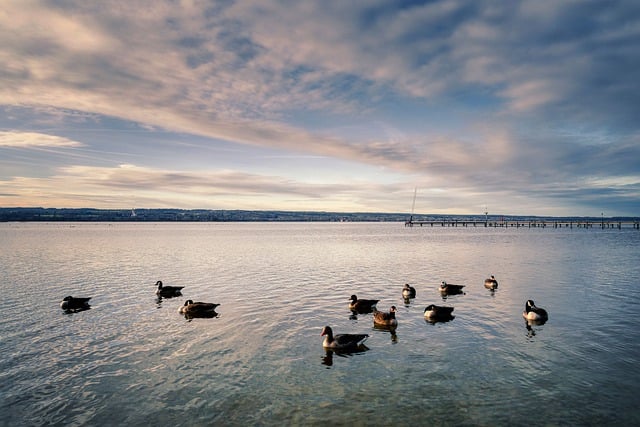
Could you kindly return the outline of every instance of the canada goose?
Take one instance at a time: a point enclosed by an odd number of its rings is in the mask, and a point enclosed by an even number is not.
[[[403,288],[402,293],[403,298],[407,299],[410,298],[415,298],[416,296],[416,289],[408,284],[405,284]]]
[[[349,308],[354,311],[363,312],[371,312],[376,305],[379,300],[367,299],[358,299],[356,295],[351,295],[350,299]]]
[[[485,288],[493,290],[497,288],[498,287],[498,283],[494,276],[492,274],[490,278],[485,279],[484,284]]]
[[[185,287],[181,286],[163,286],[162,281],[157,281],[156,284],[157,287],[156,294],[160,296],[166,297],[179,296],[181,295],[181,290]]]
[[[373,316],[374,325],[378,326],[389,327],[393,328],[397,327],[398,322],[395,316],[396,312],[396,307],[391,305],[389,313],[375,310]]]
[[[215,313],[215,309],[221,304],[208,303],[200,302],[194,302],[191,300],[186,300],[184,305],[180,307],[178,311],[182,314],[191,316],[196,317],[200,315],[207,315]]]
[[[439,288],[440,292],[447,295],[453,295],[463,293],[463,289],[466,285],[458,285],[450,284],[445,281],[443,281]]]
[[[71,311],[78,310],[82,310],[90,308],[89,301],[92,297],[78,297],[66,296],[62,301],[59,306],[64,310]]]
[[[321,336],[325,336],[323,343],[323,347],[328,349],[345,351],[350,350],[357,350],[369,336],[368,334],[338,334],[334,336],[330,326],[326,326],[322,329]]]
[[[533,321],[544,322],[548,320],[548,314],[546,310],[542,308],[536,306],[533,300],[527,300],[525,304],[525,309],[523,312],[523,316],[526,320]]]
[[[452,313],[455,307],[437,306],[433,304],[428,305],[424,311],[424,315],[425,319],[432,321],[440,321],[449,320],[453,317]]]

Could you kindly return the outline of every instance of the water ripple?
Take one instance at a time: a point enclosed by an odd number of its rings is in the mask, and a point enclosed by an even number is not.
[[[640,300],[640,270],[633,254],[638,254],[639,234],[548,230],[410,229],[391,224],[144,224],[50,224],[0,225],[1,241],[10,243],[0,253],[0,283],[6,296],[0,319],[0,383],[2,423],[14,425],[99,424],[108,418],[112,424],[262,425],[343,423],[342,412],[347,409],[355,425],[424,424],[425,417],[441,425],[508,425],[531,416],[531,403],[548,424],[590,424],[601,422],[631,425],[639,421],[631,409],[640,382],[635,367],[640,361],[640,342],[635,324]],[[368,351],[349,355],[326,355],[319,332],[328,323],[338,332],[369,333]],[[350,294],[381,300],[378,308],[398,307],[398,328],[394,334],[374,328],[371,314],[353,315],[347,307]],[[218,318],[187,320],[176,311],[188,299],[220,303]],[[550,311],[548,323],[528,327],[520,315],[529,297]],[[423,309],[430,303],[454,306],[454,320],[433,324],[424,321]],[[65,295],[91,296],[92,309],[64,315],[58,304]],[[185,287],[183,297],[157,299],[154,293],[156,280]],[[466,285],[466,294],[442,298],[436,287],[443,280]],[[407,303],[400,296],[404,282],[417,287],[417,297]],[[494,293],[485,289],[483,279],[495,273],[501,285]]]

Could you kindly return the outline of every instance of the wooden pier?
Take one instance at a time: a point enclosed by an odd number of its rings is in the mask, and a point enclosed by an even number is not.
[[[598,220],[559,220],[547,219],[543,220],[539,219],[534,220],[498,219],[487,220],[471,219],[467,220],[463,219],[440,219],[418,220],[410,219],[405,222],[406,227],[423,226],[458,227],[528,228],[552,228],[556,229],[561,228],[580,228],[589,229],[593,228],[604,229],[615,229],[632,228],[640,231],[640,219],[620,221],[608,219]]]

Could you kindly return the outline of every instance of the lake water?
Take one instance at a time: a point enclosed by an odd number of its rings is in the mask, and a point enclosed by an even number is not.
[[[230,425],[404,425],[640,425],[640,328],[640,231],[631,229],[520,229],[413,227],[395,223],[0,223],[0,285],[3,296],[0,319],[0,425]],[[381,300],[377,307],[385,311],[395,304],[399,325],[394,334],[373,328],[372,314],[353,315],[347,307],[350,294]],[[325,353],[319,332],[328,324],[338,333],[369,333],[366,351],[348,355]],[[217,318],[187,320],[176,311],[186,299],[220,303]],[[451,322],[430,324],[423,319],[423,309],[431,303],[456,307]],[[521,316],[527,298],[550,312],[547,324],[528,326]],[[90,310],[67,314],[58,305],[65,295],[92,297]],[[155,281],[184,287],[183,297],[157,300]],[[466,294],[442,298],[437,287],[442,280],[465,285]],[[417,288],[417,297],[406,304],[400,293],[405,282]],[[494,293],[484,288],[483,280],[494,273],[500,285]]]

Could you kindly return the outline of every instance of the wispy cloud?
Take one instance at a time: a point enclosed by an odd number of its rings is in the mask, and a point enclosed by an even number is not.
[[[0,147],[25,148],[37,148],[48,147],[52,148],[59,147],[81,147],[85,145],[80,142],[57,136],[33,132],[11,131],[0,131]]]

